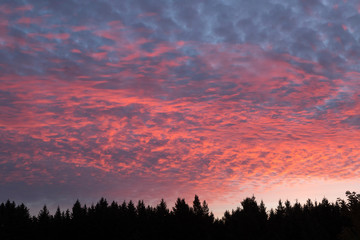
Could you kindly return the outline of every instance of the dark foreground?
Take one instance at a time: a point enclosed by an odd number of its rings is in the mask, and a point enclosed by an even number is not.
[[[9,201],[0,205],[0,239],[136,239],[233,239],[249,239],[253,240],[262,239],[293,240],[300,239],[304,240],[360,239],[360,194],[347,192],[347,200],[339,200],[335,203],[329,203],[325,198],[319,203],[308,200],[303,206],[299,203],[292,204],[288,201],[283,203],[279,201],[278,208],[267,211],[263,203],[258,204],[255,197],[243,199],[241,206],[231,212],[225,212],[222,219],[215,219],[206,202],[201,202],[196,195],[192,205],[187,204],[184,199],[178,199],[173,209],[169,210],[165,202],[161,201],[156,207],[146,206],[142,200],[135,205],[132,201],[119,204],[115,202],[109,203],[103,198],[95,205],[88,207],[77,201],[70,210],[62,211],[58,208],[55,214],[51,216],[45,205],[36,217],[31,217],[28,208],[23,204],[17,205],[13,202]]]

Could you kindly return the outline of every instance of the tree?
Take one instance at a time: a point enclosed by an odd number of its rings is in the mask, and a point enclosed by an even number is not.
[[[40,224],[49,224],[50,220],[51,217],[46,205],[44,205],[42,209],[40,211],[38,215],[38,219]]]
[[[129,216],[134,217],[135,217],[136,213],[136,209],[133,202],[131,201],[133,200],[130,200],[127,206],[127,209]]]
[[[62,213],[61,215],[60,207],[58,206],[56,211],[54,215],[54,221],[56,224],[60,224],[62,220]]]
[[[204,199],[202,206],[202,210],[204,218],[205,216],[205,221],[212,224],[213,223],[215,218],[214,217],[213,213],[211,212],[210,211],[207,203]]]
[[[190,216],[190,209],[189,205],[185,202],[185,199],[183,199],[177,198],[175,205],[173,208],[173,211],[174,215],[180,218],[185,218],[189,216]]]
[[[163,200],[165,199],[161,199],[160,203],[157,206],[155,212],[156,210],[156,215],[159,217],[165,217],[169,215],[169,208],[168,210],[167,205],[165,201]]]
[[[204,214],[203,209],[201,205],[201,203],[198,196],[196,195],[195,195],[193,203],[193,210],[196,216],[203,216]]]
[[[145,201],[139,200],[137,205],[136,207],[136,211],[138,215],[139,216],[144,217],[146,214],[146,208],[144,202]]]
[[[86,215],[86,210],[82,208],[81,204],[79,200],[76,200],[76,201],[72,208],[72,219],[76,221],[82,218]]]
[[[346,203],[347,211],[345,212],[345,216],[349,218],[351,222],[350,225],[344,228],[341,234],[341,239],[348,240],[356,239],[360,239],[360,195],[355,192],[346,191],[347,200]]]

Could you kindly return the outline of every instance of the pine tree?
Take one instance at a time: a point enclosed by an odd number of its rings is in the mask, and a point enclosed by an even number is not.
[[[203,209],[201,205],[201,203],[198,196],[196,195],[195,195],[193,203],[193,210],[196,216],[203,216],[204,214]]]
[[[40,211],[38,215],[38,219],[40,224],[48,224],[50,221],[50,214],[48,210],[46,205],[44,205],[42,209]]]
[[[54,215],[54,220],[55,224],[60,224],[62,220],[62,214],[60,210],[60,207],[58,206]]]
[[[167,205],[165,201],[163,200],[165,199],[161,199],[161,201],[157,206],[155,212],[156,210],[156,215],[159,217],[164,217],[169,215],[169,208],[168,210]]]

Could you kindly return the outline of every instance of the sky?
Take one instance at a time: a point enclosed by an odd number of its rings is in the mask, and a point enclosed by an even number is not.
[[[254,196],[270,207],[275,207],[279,199],[304,202],[308,198],[320,201],[324,196],[333,202],[338,197],[344,198],[347,190],[358,191],[360,176],[360,3],[356,0],[291,0],[283,1],[211,0],[205,1],[183,0],[61,1],[23,0],[15,1],[5,0],[0,2],[0,202],[10,199],[25,203],[35,211],[45,203],[53,209],[57,206],[70,207],[77,198],[84,203],[96,202],[103,196],[118,202],[143,199],[145,203],[155,205],[163,198],[171,205],[177,197],[184,197],[190,204],[195,194],[208,201],[211,210],[219,217],[227,209],[235,209],[244,198]]]

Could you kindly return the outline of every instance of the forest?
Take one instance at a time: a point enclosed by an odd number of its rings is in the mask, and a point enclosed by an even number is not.
[[[9,200],[0,204],[0,239],[117,239],[212,239],[249,239],[254,240],[267,239],[282,240],[313,239],[319,240],[324,239],[328,240],[337,239],[341,240],[360,239],[360,193],[346,191],[346,200],[338,199],[335,203],[331,203],[325,198],[320,202],[313,202],[309,200],[304,204],[279,201],[278,206],[274,209],[267,210],[263,202],[258,203],[254,196],[245,198],[235,210],[225,212],[222,218],[215,218],[210,211],[206,201],[201,202],[197,194],[190,205],[184,199],[178,198],[173,208],[169,209],[164,199],[155,206],[146,206],[143,201],[118,203],[114,201],[110,203],[103,197],[97,203],[90,206],[82,205],[78,199],[70,210],[61,211],[59,206],[53,216],[49,211],[46,205],[42,208],[37,216],[31,216],[28,208],[23,204],[18,204]]]

